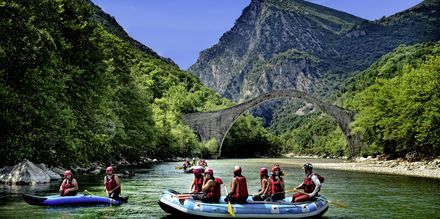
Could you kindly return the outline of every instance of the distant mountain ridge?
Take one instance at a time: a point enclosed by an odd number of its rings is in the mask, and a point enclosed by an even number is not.
[[[249,6],[244,9],[242,14],[237,20],[233,28],[222,36],[219,43],[208,49],[201,52],[198,61],[187,70],[200,78],[203,83],[223,96],[239,102],[254,97],[271,90],[284,89],[296,89],[320,96],[325,96],[332,92],[325,78],[345,78],[357,71],[365,69],[381,56],[391,51],[401,44],[412,44],[423,42],[440,40],[439,18],[440,14],[439,0],[427,0],[412,8],[383,19],[371,22],[349,14],[301,0],[252,0]]]

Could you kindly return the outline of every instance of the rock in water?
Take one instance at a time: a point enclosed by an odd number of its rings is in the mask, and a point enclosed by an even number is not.
[[[61,174],[56,173],[49,169],[45,164],[42,163],[40,164],[35,165],[39,167],[45,172],[49,175],[51,181],[57,181],[62,179]]]
[[[12,167],[10,171],[3,173],[1,173],[0,177],[0,181],[3,182],[13,184],[27,184],[46,183],[50,182],[51,178],[45,171],[31,162],[25,159],[24,161]]]

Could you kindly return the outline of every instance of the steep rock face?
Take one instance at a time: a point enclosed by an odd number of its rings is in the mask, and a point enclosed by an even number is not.
[[[323,96],[327,94],[316,94],[325,90],[320,88],[328,85],[320,79],[331,75],[344,78],[354,72],[364,69],[381,56],[403,43],[410,44],[427,41],[435,41],[440,39],[439,25],[440,9],[438,0],[425,1],[415,7],[387,18],[372,22],[341,12],[300,0],[252,0],[251,4],[245,9],[233,28],[222,36],[218,44],[202,52],[198,60],[188,71],[200,78],[203,83],[222,95],[238,102],[254,97],[271,90],[280,89],[296,89]]]

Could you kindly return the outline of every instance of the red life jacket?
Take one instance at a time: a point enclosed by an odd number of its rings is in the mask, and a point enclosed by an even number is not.
[[[219,199],[221,196],[221,184],[223,184],[222,180],[219,178],[214,178],[214,182],[212,186],[209,187],[206,193],[207,197],[210,198],[215,199]]]
[[[66,196],[72,196],[76,195],[76,191],[72,191],[66,192],[67,188],[68,189],[76,187],[72,184],[72,180],[75,178],[71,178],[71,180],[65,179],[62,183],[61,188],[62,186],[62,194]]]
[[[235,177],[237,180],[238,181],[237,186],[233,195],[235,199],[243,199],[248,197],[249,196],[247,186],[246,178],[242,176],[235,176]],[[232,188],[232,185],[231,186]]]
[[[280,179],[275,182],[273,179],[273,177],[270,177],[269,180],[269,188],[268,188],[270,195],[278,194],[282,194],[283,197],[284,195],[284,190],[282,186],[281,185],[281,177],[278,178]]]
[[[115,176],[114,174],[109,177],[107,175],[105,178],[105,184],[104,184],[107,191],[109,191],[117,187],[117,185],[115,180]],[[114,191],[114,192],[119,193],[120,193],[121,189],[120,186],[119,188]]]
[[[304,192],[308,193],[312,193],[315,190],[316,186],[313,182],[312,180],[312,176],[315,175],[317,176],[319,181],[322,183],[324,182],[324,177],[321,176],[317,174],[313,173],[310,173],[305,179],[303,183],[304,188]]]
[[[193,184],[194,186],[194,192],[202,192],[203,182],[203,178],[201,175],[199,178],[195,177],[194,178]]]

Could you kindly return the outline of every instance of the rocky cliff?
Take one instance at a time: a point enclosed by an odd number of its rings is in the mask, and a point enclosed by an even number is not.
[[[284,89],[297,89],[321,96],[325,96],[332,92],[327,79],[334,77],[344,78],[352,73],[366,68],[382,55],[392,50],[401,44],[411,44],[427,41],[435,41],[440,39],[439,19],[440,15],[439,0],[433,0],[425,1],[415,7],[392,16],[375,21],[369,21],[335,10],[300,0],[252,0],[249,6],[244,9],[242,14],[237,20],[233,28],[221,37],[219,43],[208,49],[201,52],[198,61],[187,70],[200,78],[203,83],[222,95],[238,102],[254,97],[271,90]]]

